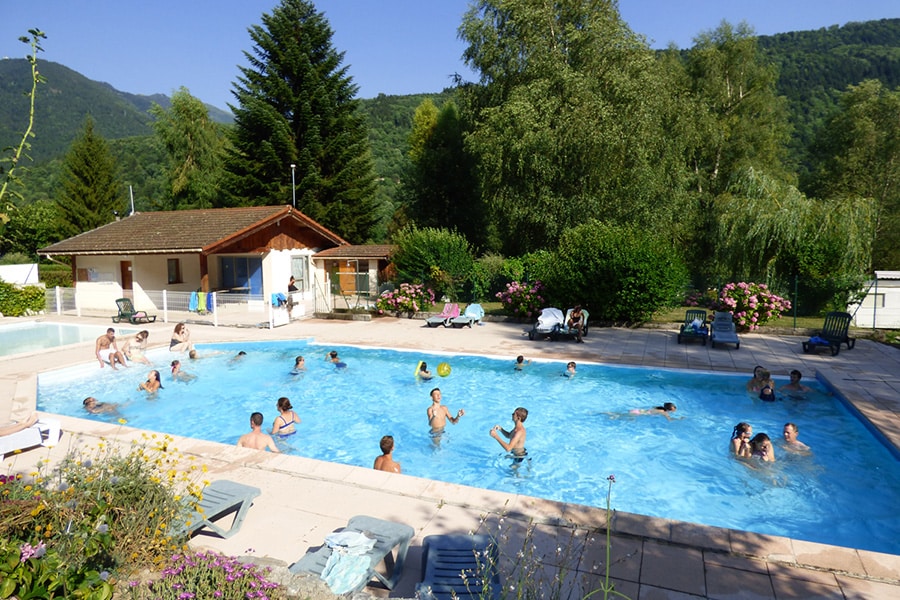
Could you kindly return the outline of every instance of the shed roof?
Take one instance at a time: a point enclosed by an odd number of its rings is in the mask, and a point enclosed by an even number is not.
[[[900,271],[875,271],[875,275],[877,280],[900,280]]]
[[[314,255],[314,258],[325,259],[388,259],[392,253],[396,250],[397,246],[393,245],[372,245],[346,245],[330,248],[319,252]]]
[[[40,249],[39,253],[46,256],[67,255],[155,254],[164,253],[203,253],[244,236],[285,218],[292,219],[314,231],[332,244],[347,245],[347,241],[291,206],[259,206],[248,207],[149,212],[137,213]]]

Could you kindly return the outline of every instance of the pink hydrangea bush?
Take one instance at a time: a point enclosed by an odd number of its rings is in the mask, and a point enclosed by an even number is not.
[[[790,301],[771,292],[765,284],[740,282],[727,284],[719,291],[719,306],[717,310],[731,312],[737,328],[743,331],[750,331],[758,329],[761,325],[780,317],[782,313],[788,311],[791,307]]]
[[[496,293],[496,297],[501,301],[504,310],[517,317],[524,318],[536,318],[544,303],[544,299],[541,293],[543,286],[539,280],[531,283],[510,282],[506,284],[506,290]]]
[[[435,298],[433,290],[425,288],[422,284],[416,284],[402,283],[396,290],[383,292],[376,302],[376,309],[380,315],[389,312],[394,312],[398,317],[403,313],[407,313],[410,319],[415,313],[428,310],[435,305]]]

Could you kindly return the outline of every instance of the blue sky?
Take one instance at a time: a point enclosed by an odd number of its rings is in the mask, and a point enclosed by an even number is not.
[[[247,29],[277,5],[277,0],[65,0],[0,0],[0,57],[25,57],[28,47],[17,40],[31,28],[39,28],[47,34],[40,59],[63,64],[94,80],[106,82],[120,90],[136,94],[171,93],[183,85],[203,101],[223,108],[232,101],[231,88],[251,44]],[[385,94],[433,93],[451,85],[454,72],[475,80],[459,59],[465,46],[455,35],[469,0],[318,0],[313,4],[326,15],[334,32],[333,45],[345,54],[345,61],[363,99]],[[900,17],[900,0],[620,0],[621,15],[635,32],[645,35],[652,47],[661,48],[672,42],[685,49],[699,32],[715,28],[724,18],[735,24],[745,19],[760,35],[817,28],[854,21]]]

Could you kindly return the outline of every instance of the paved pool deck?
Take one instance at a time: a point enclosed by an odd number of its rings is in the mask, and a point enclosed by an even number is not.
[[[175,438],[180,452],[195,456],[209,468],[211,479],[226,478],[257,486],[262,490],[238,535],[226,540],[198,534],[191,545],[235,555],[251,554],[275,563],[291,564],[358,513],[409,524],[416,530],[403,575],[389,597],[412,597],[419,574],[422,541],[426,535],[477,530],[484,515],[496,526],[500,514],[506,515],[500,529],[511,538],[503,549],[514,554],[529,520],[537,524],[533,541],[539,553],[547,553],[549,564],[563,538],[576,547],[579,563],[565,581],[598,588],[606,561],[603,536],[591,531],[606,524],[604,510],[289,456],[269,454],[201,440]],[[368,322],[301,320],[273,330],[192,325],[194,342],[314,338],[317,343],[351,344],[502,356],[581,361],[746,373],[759,363],[781,378],[797,367],[808,378],[819,376],[834,385],[895,447],[900,448],[900,350],[868,340],[858,340],[854,351],[842,350],[839,356],[802,354],[802,336],[743,334],[740,349],[677,343],[673,329],[593,328],[583,344],[527,340],[527,325],[494,321],[468,329],[429,329],[423,321],[385,317]],[[900,598],[900,539],[893,555],[617,512],[612,524],[610,572],[618,590],[634,600],[848,598],[865,599]],[[35,407],[38,372],[81,363],[97,372],[100,387],[103,374],[93,358],[93,342],[0,360],[0,422],[24,417]],[[65,433],[57,447],[33,449],[2,460],[2,471],[29,471],[40,459],[59,460],[72,446],[97,444],[98,438],[141,439],[141,431],[81,419],[60,416]],[[173,324],[149,324],[151,348],[167,343]],[[107,325],[108,319],[46,316],[44,320]],[[386,589],[366,588],[373,595],[388,596]]]

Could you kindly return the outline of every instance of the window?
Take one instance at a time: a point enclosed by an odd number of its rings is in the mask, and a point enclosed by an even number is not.
[[[300,292],[309,291],[308,265],[309,261],[307,256],[295,256],[297,257],[292,257],[291,274],[295,279],[295,285]]]
[[[174,259],[167,259],[167,264],[168,284],[174,284],[183,283],[180,260],[176,258]]]
[[[239,256],[233,257],[220,257],[221,277],[221,287],[231,291],[257,295],[262,295],[262,259],[257,257],[243,257]]]

